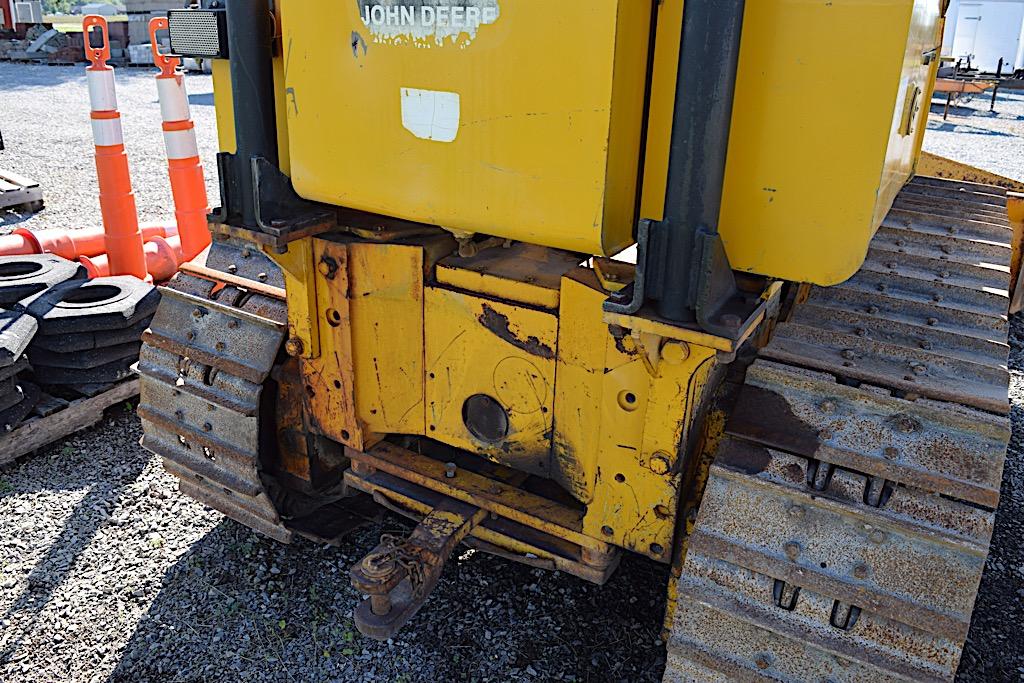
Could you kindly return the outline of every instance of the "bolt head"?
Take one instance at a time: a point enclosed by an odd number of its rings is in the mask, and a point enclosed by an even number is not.
[[[783,549],[788,559],[794,562],[799,556],[802,549],[799,543],[793,541],[789,541],[783,545]]]
[[[287,340],[285,346],[285,350],[288,355],[294,357],[301,356],[304,350],[304,344],[302,340],[296,337],[292,337]]]
[[[861,579],[865,579],[869,573],[869,569],[867,565],[863,563],[858,563],[853,569],[853,574],[855,578]]]
[[[689,355],[689,350],[687,344],[680,342],[667,342],[661,349],[662,360],[671,365],[678,365],[685,361]]]
[[[661,475],[667,474],[671,468],[671,462],[670,457],[666,454],[660,452],[652,455],[649,462],[649,468],[655,473]]]

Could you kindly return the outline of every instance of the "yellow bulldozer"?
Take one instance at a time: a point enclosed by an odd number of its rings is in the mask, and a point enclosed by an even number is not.
[[[168,15],[171,51],[213,62],[222,205],[211,213],[212,247],[166,286],[140,360],[144,445],[162,457],[184,493],[273,539],[288,543],[298,535],[334,543],[383,508],[417,520],[408,537],[388,536],[350,571],[352,583],[367,598],[355,608],[355,624],[368,637],[388,639],[423,608],[459,543],[601,585],[628,551],[669,565],[666,681],[772,680],[811,681],[951,680],[957,668],[990,542],[1008,436],[1007,308],[1020,265],[1021,198],[984,173],[954,179],[923,168],[921,148],[938,65],[945,0],[233,0],[204,2]]]

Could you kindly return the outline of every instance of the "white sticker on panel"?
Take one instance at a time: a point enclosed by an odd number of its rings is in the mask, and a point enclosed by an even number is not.
[[[401,106],[403,126],[418,138],[442,142],[453,142],[457,137],[460,120],[460,97],[458,93],[410,88],[401,88]]]

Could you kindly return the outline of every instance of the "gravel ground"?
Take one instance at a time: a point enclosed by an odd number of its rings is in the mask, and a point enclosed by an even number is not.
[[[594,587],[572,577],[533,570],[479,553],[465,552],[453,560],[427,606],[395,641],[381,644],[362,638],[350,622],[356,595],[347,580],[347,567],[373,547],[381,533],[407,528],[397,517],[356,533],[346,549],[323,548],[302,540],[289,547],[266,540],[179,494],[157,459],[138,447],[139,427],[129,405],[114,408],[105,422],[0,471],[0,681],[203,681],[217,678],[251,681],[658,681],[665,661],[659,634],[667,569],[630,555],[606,587]],[[32,228],[97,224],[98,219],[84,78],[79,68],[31,67],[0,62],[0,122],[8,148],[0,162],[43,183],[48,209],[31,218],[0,214],[0,228],[20,224]],[[1003,506],[960,681],[1018,680],[1024,672],[1016,623],[1021,623],[1021,508],[1024,503],[1024,447],[1017,428],[1024,417],[1024,325],[1014,320],[1012,358],[1015,435],[1006,469]],[[148,71],[119,73],[119,93],[140,212],[146,221],[171,215],[153,82]],[[981,140],[994,145],[983,157],[989,169],[1019,177],[1020,140],[1024,98],[1002,98],[999,118],[958,110],[948,126],[933,121],[928,149],[971,162],[969,145]],[[215,145],[210,78],[192,75],[189,81],[202,154],[212,162]],[[216,196],[215,175],[207,172],[212,202]],[[970,134],[976,127],[994,131],[986,136]]]

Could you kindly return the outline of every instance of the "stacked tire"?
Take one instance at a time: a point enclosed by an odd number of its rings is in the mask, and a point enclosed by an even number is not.
[[[85,268],[78,264],[53,255],[35,255],[0,257],[0,434],[10,431],[30,414],[44,392],[69,399],[79,396],[95,396],[135,373],[132,366],[138,361],[142,334],[149,324],[159,302],[159,294],[155,286],[132,277],[108,277],[89,280]]]
[[[108,390],[112,385],[134,374],[132,367],[138,360],[142,336],[158,306],[160,296],[155,286],[130,276],[68,281],[57,285],[28,301],[24,310],[37,321],[39,329],[27,350],[36,380],[45,386],[70,388],[82,395],[93,396]]]
[[[23,309],[21,304],[55,286],[70,281],[85,281],[87,274],[82,266],[52,255],[27,255],[0,258],[0,434],[9,432],[30,414],[42,394],[38,384],[31,379],[31,365],[25,354],[38,331],[38,321]]]

